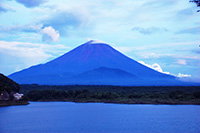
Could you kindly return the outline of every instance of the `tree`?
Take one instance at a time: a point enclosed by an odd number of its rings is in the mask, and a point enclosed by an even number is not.
[[[196,4],[198,8],[199,6],[200,8],[200,0],[190,0],[190,2],[192,2]],[[197,10],[197,12],[200,12],[200,10]]]
[[[10,79],[4,75],[0,73],[0,93],[4,91],[4,90],[8,92],[9,94],[13,91],[14,92],[19,92],[20,88],[19,84]]]

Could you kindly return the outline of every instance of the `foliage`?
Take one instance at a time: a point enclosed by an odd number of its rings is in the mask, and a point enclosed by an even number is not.
[[[199,98],[200,100],[200,91],[197,91],[193,93],[194,97]]]
[[[197,6],[200,6],[200,0],[190,0],[190,2],[192,2],[196,3]]]
[[[199,6],[200,8],[200,0],[190,0],[190,2],[192,2],[196,4],[198,8]],[[197,12],[200,12],[200,10],[197,10]]]
[[[12,80],[2,74],[0,74],[0,93],[5,90],[9,93],[11,93],[11,91],[18,92],[20,88],[19,84],[18,84]]]
[[[123,103],[137,103],[144,104],[142,103],[149,104],[200,104],[200,87],[198,86],[182,87],[184,86],[167,86],[169,87],[162,86],[158,87],[148,86],[133,87],[117,86],[80,86],[76,85],[72,86],[50,86],[42,85],[44,86],[36,85],[21,85],[21,90],[22,92],[26,92],[25,94],[29,100],[34,101],[62,101],[85,102],[100,102]]]

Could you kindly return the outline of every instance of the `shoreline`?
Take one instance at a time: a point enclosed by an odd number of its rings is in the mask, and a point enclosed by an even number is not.
[[[0,107],[9,106],[13,106],[22,105],[26,105],[30,104],[29,101],[17,101],[13,100],[9,100],[7,101],[0,101]]]
[[[132,102],[134,101],[104,101],[98,100],[100,101],[90,100],[86,101],[70,100],[39,100],[35,101],[6,101],[0,102],[0,107],[12,106],[25,105],[32,104],[28,102],[65,102],[82,103],[98,103],[111,104],[115,104],[132,105],[200,105],[200,104],[198,101],[197,103],[193,102],[181,101],[183,102],[175,102],[177,103],[173,102],[149,102],[145,101],[141,102],[136,101]]]
[[[174,103],[170,102],[149,102],[143,101],[145,102],[140,102],[134,101],[136,102],[124,101],[93,101],[91,100],[85,101],[69,100],[40,100],[36,101],[29,101],[32,102],[66,102],[81,103],[103,103],[107,104],[105,103],[112,104],[117,104],[132,105],[139,105],[137,104],[144,105],[200,105],[200,104],[198,101],[197,103],[193,102],[186,102],[188,101],[180,102],[175,102],[177,103],[173,102]]]

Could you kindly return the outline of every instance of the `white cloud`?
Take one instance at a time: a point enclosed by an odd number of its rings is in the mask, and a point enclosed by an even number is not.
[[[59,40],[60,35],[58,31],[56,31],[53,27],[49,26],[50,27],[46,27],[42,29],[41,33],[43,34],[43,38],[42,38],[44,42],[48,42],[53,41],[55,42]]]
[[[54,29],[54,28],[50,26],[42,28],[45,25],[41,24],[36,24],[22,25],[6,26],[4,26],[0,24],[0,33],[3,32],[1,33],[5,32],[8,33],[12,35],[15,35],[17,33],[22,32],[21,35],[22,36],[30,37],[30,34],[27,33],[34,33],[38,34],[39,32],[39,35],[42,35],[42,40],[45,42],[50,42],[52,41],[57,42],[59,41],[60,33]],[[31,36],[33,36],[32,34]]]
[[[148,58],[159,58],[161,56],[159,54],[153,53],[145,53],[141,55],[142,57],[147,59]]]
[[[180,73],[176,76],[182,78],[191,77],[191,75],[186,74],[182,74]]]
[[[142,61],[137,61],[140,63],[148,67],[157,71],[165,74],[169,74],[180,78],[185,78],[190,77],[192,76],[188,74],[184,74],[178,73],[178,75],[172,74],[169,72],[164,72],[159,64],[155,63],[152,65],[146,64],[146,63]]]
[[[91,39],[89,38],[86,40],[90,41],[91,44],[102,43],[109,44],[105,42],[97,39]]]
[[[186,60],[182,59],[180,59],[175,63],[182,65],[187,65],[187,64]]]
[[[145,35],[149,35],[157,33],[159,33],[157,34],[169,31],[165,28],[154,27],[156,26],[152,27],[145,28],[141,27],[134,27],[133,26],[132,31],[136,31],[140,33]]]
[[[46,62],[51,59],[56,57],[68,51],[68,47],[65,46],[60,44],[55,45],[41,44],[37,43],[21,42],[12,42],[0,41],[0,64],[1,62],[0,68],[0,72],[6,74],[8,74],[37,64]]]
[[[159,72],[163,72],[163,71],[159,64],[155,63],[152,65],[152,67],[153,69],[159,71]]]
[[[167,72],[164,72],[159,64],[155,63],[151,65],[147,64],[146,63],[142,61],[137,61],[140,63],[150,68],[162,73],[169,74],[171,73]]]

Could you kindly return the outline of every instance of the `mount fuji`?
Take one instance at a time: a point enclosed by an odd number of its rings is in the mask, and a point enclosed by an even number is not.
[[[181,81],[176,77],[162,73],[161,73],[143,65],[119,52],[107,44],[102,42],[98,42],[94,40],[91,40],[79,46],[67,53],[55,59],[44,64],[40,64],[9,75],[9,79],[10,78],[17,82],[21,84],[29,84],[52,85],[109,85],[146,86],[162,86],[183,85],[187,85],[187,83]]]

